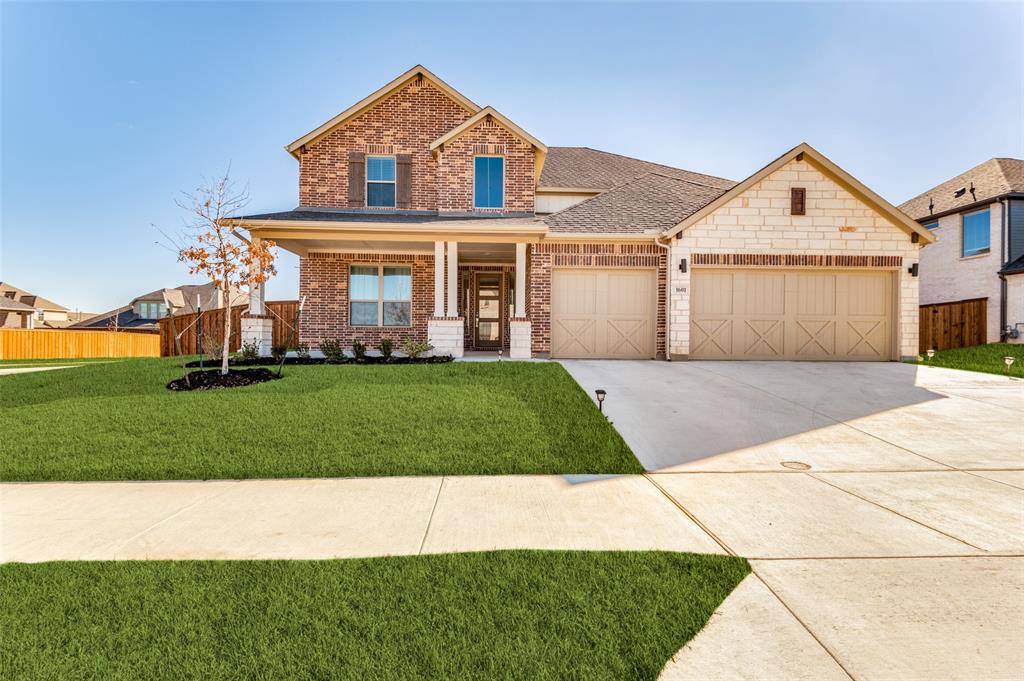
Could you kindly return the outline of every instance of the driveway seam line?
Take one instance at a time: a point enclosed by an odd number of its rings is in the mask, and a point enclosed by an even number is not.
[[[840,661],[837,656],[811,629],[768,583],[751,565],[752,572],[765,587],[791,615],[807,632],[822,649],[834,660],[837,665],[852,681],[856,681],[855,677],[846,668]]]
[[[1024,487],[1019,486],[1014,484],[1003,481],[990,478],[980,475],[972,471],[962,470],[961,472],[971,475],[980,479],[1004,485],[1012,489],[1019,490],[1024,490]]]
[[[433,517],[437,507],[443,486],[444,486],[447,476],[442,475],[428,519],[420,545],[418,550],[417,555],[422,555],[424,546],[432,524]]]
[[[997,402],[991,402],[964,395],[960,395],[955,393],[944,392],[944,388],[930,388],[928,389],[933,390],[948,397],[953,397],[970,400],[971,401],[988,406],[994,406],[1020,414],[1020,410],[1012,407],[1008,407]]]
[[[858,428],[844,420],[838,419],[818,410],[817,407],[808,407],[784,396],[778,395],[758,385],[749,383],[728,375],[718,373],[702,367],[697,367],[697,369],[748,387],[809,411],[813,415],[821,416],[832,421],[837,424],[845,426],[855,431],[891,446],[902,450],[936,464],[955,470],[956,467],[926,456],[910,449],[889,441],[881,437]]]
[[[931,526],[925,523],[886,506],[882,504],[839,486],[827,480],[822,479],[811,473],[807,473],[808,477],[827,485],[872,505],[887,511],[921,526],[945,536],[979,551],[989,552],[985,549],[937,528]]]
[[[685,515],[709,536],[724,550],[730,555],[735,557],[739,557],[737,553],[732,549],[692,513],[687,509],[655,480],[646,473],[643,476]]]
[[[757,561],[761,562],[770,561],[819,561],[838,560],[842,561],[855,560],[914,560],[923,559],[927,560],[938,559],[946,560],[951,559],[968,559],[1024,558],[1024,553],[1005,553],[993,552],[984,554],[955,554],[913,555],[865,556],[789,556],[782,557],[747,556],[748,561]]]
[[[224,490],[199,499],[183,507],[161,519],[133,535],[116,547],[113,551],[115,556],[132,542],[172,519],[200,504],[204,503],[223,495],[238,485],[241,481],[235,481],[231,485],[227,486]]]

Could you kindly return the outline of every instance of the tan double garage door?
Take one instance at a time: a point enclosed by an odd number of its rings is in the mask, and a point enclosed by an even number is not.
[[[599,269],[553,269],[551,287],[551,355],[558,358],[602,358],[623,359],[654,358],[657,308],[657,283],[655,269]]]
[[[695,268],[691,274],[690,355],[693,359],[810,360],[889,360],[895,358],[895,308],[894,273],[890,271],[868,270],[759,270]]]

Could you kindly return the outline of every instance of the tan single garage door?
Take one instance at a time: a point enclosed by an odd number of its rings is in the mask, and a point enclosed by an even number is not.
[[[740,270],[695,268],[692,275],[691,296],[690,356],[695,359],[889,360],[894,358],[895,341],[893,273],[888,271],[822,270]]]
[[[551,308],[551,330],[552,356],[562,358],[653,358],[655,354],[655,336],[657,299],[656,272],[651,270],[615,269],[555,269],[552,273]]]

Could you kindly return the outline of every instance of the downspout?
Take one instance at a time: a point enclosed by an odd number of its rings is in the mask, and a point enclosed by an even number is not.
[[[1008,315],[1007,308],[1007,301],[1008,287],[1006,277],[1001,271],[1006,266],[1007,260],[1008,246],[1007,241],[1008,233],[1010,202],[1009,200],[1000,199],[999,202],[1001,206],[1001,255],[999,279],[1000,279],[1000,324],[999,333],[1000,343],[1007,343],[1007,319]]]
[[[662,243],[660,236],[655,236],[654,242],[656,246],[664,249],[666,260],[665,283],[666,290],[665,295],[664,311],[665,319],[665,329],[664,352],[666,361],[671,362],[671,354],[670,350],[671,338],[671,284],[670,280],[671,276],[671,243],[668,244]]]

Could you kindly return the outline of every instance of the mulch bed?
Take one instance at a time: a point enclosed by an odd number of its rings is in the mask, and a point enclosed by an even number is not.
[[[373,364],[392,364],[396,365],[413,364],[439,364],[453,362],[453,357],[447,356],[409,358],[393,356],[387,359],[379,356],[367,356],[361,359],[347,358],[340,360],[329,360],[325,358],[308,358],[292,357],[286,358],[284,364],[290,365],[358,364],[362,365]],[[229,366],[234,367],[276,366],[281,362],[270,357],[261,357],[253,359],[229,358]],[[200,363],[197,359],[184,365],[189,368],[199,367]],[[208,359],[204,361],[204,366],[208,366],[215,361],[219,366],[219,359]]]
[[[187,375],[187,382],[185,377],[173,380],[165,386],[170,390],[175,391],[205,390],[246,386],[274,380],[278,378],[276,374],[265,368],[249,369],[238,371],[230,369],[228,374],[222,374],[220,368],[211,370],[193,371]]]

